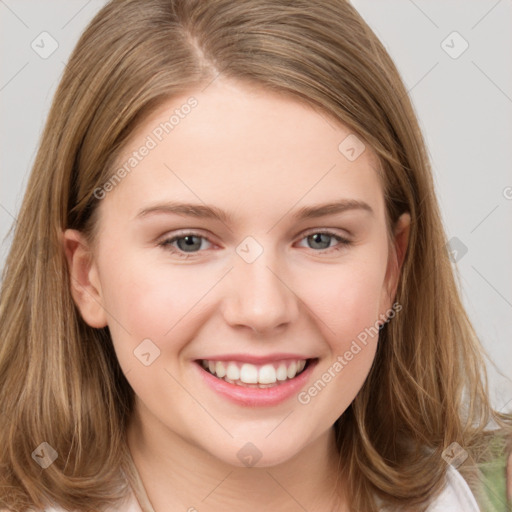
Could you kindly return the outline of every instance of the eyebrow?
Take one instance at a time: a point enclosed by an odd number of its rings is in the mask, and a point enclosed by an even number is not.
[[[197,218],[214,219],[226,224],[232,221],[232,216],[225,211],[214,206],[202,204],[171,202],[149,206],[140,210],[137,214],[135,218],[144,218],[156,214],[172,214],[184,216],[189,216]],[[337,201],[318,205],[302,207],[292,214],[292,218],[299,221],[314,218],[337,214],[352,210],[358,210],[365,211],[374,216],[374,212],[370,205],[363,201],[351,199],[342,199]]]

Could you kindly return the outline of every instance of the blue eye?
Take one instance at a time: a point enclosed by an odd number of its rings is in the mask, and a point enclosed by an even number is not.
[[[311,243],[312,242],[314,246],[317,245],[316,248],[325,251],[325,249],[331,249],[338,250],[343,247],[351,244],[350,241],[340,236],[328,231],[320,231],[309,234],[302,239],[306,240]],[[333,239],[337,240],[339,245],[332,247],[330,243]],[[318,247],[317,243],[318,244],[322,247]]]
[[[187,258],[201,251],[204,241],[211,244],[206,237],[194,232],[184,232],[177,236],[163,240],[158,245],[180,257]],[[352,242],[347,239],[329,231],[318,231],[305,235],[301,240],[305,240],[314,246],[308,247],[319,253],[330,253],[334,251],[340,250],[352,244]],[[338,244],[333,246],[331,245],[332,239],[337,240]]]
[[[206,238],[196,233],[191,232],[189,233],[183,233],[182,235],[167,239],[160,243],[159,245],[167,249],[170,249],[172,253],[177,253],[186,257],[190,254],[197,252],[201,248],[203,240],[207,240]],[[176,248],[174,244],[178,244]]]

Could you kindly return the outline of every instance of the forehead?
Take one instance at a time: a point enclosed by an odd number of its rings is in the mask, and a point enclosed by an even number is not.
[[[218,79],[203,90],[195,90],[166,101],[137,126],[116,163],[116,168],[131,168],[112,195],[141,200],[176,199],[209,202],[234,202],[241,208],[253,207],[253,212],[262,211],[271,206],[290,207],[302,201],[308,203],[343,197],[375,203],[382,202],[380,182],[378,174],[379,161],[369,147],[345,125],[330,118],[321,111],[294,98],[265,89]],[[375,209],[379,210],[383,204],[376,204]]]

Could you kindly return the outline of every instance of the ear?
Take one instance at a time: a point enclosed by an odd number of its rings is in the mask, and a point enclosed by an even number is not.
[[[395,225],[393,236],[393,242],[390,248],[388,260],[388,264],[385,281],[383,302],[389,310],[392,304],[396,294],[398,283],[408,244],[411,218],[409,213],[405,212],[400,216]]]
[[[103,306],[100,281],[97,266],[94,260],[92,252],[85,238],[80,231],[68,229],[63,232],[63,243],[70,276],[70,286],[73,299],[86,323],[92,327],[101,328],[107,326],[107,319],[106,312]]]

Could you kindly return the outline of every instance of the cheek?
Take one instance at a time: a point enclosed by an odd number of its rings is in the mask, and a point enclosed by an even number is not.
[[[307,281],[302,288],[306,304],[315,314],[319,320],[318,325],[322,327],[326,339],[330,341],[331,349],[344,352],[347,344],[366,329],[374,326],[379,319],[379,311],[385,272],[383,263],[379,263],[377,258],[369,259],[362,259],[358,261],[348,262],[325,270],[322,276],[318,275],[314,280]]]
[[[161,338],[172,329],[183,318],[187,315],[205,292],[206,287],[204,281],[198,282],[197,278],[189,278],[181,272],[169,272],[165,274],[160,271],[157,276],[153,270],[137,268],[129,272],[122,272],[120,268],[106,280],[106,287],[108,291],[105,295],[106,308],[110,308],[117,321],[123,325],[135,338],[139,336]]]
[[[377,261],[368,261],[339,267],[335,271],[330,270],[323,280],[327,284],[322,290],[317,286],[309,286],[306,294],[310,299],[308,306],[315,314],[317,320],[316,325],[321,332],[326,344],[323,361],[319,364],[315,379],[309,388],[304,389],[298,396],[299,403],[307,407],[311,417],[322,417],[331,424],[339,418],[358,394],[366,379],[374,360],[378,339],[379,306],[385,271]]]
[[[214,289],[222,274],[207,268],[201,272],[194,265],[167,264],[163,259],[148,261],[140,251],[131,253],[125,252],[123,257],[116,261],[104,259],[101,278],[103,299],[109,314],[109,327],[119,362],[127,373],[132,367],[139,368],[139,363],[134,356],[143,341],[149,339],[158,347],[158,358],[151,364],[152,368],[173,365],[189,342],[205,322],[207,315],[213,311],[215,293],[207,293]]]

